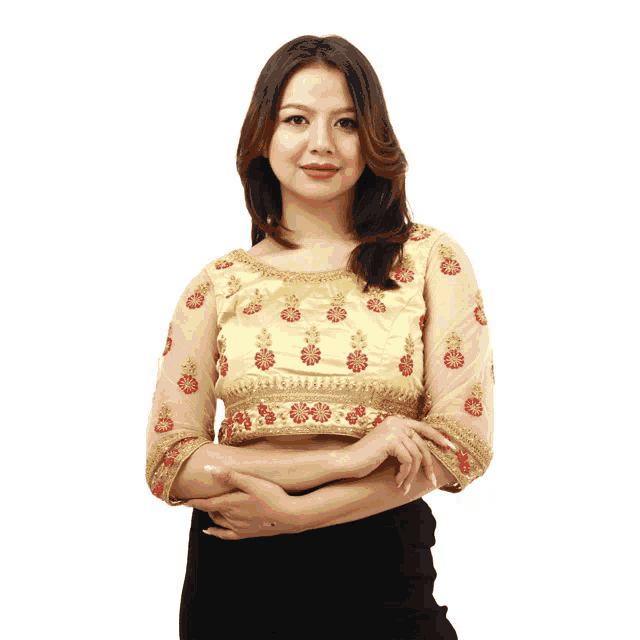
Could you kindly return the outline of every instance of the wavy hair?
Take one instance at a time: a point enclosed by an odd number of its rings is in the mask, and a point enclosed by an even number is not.
[[[403,244],[408,240],[415,224],[409,216],[405,191],[405,175],[408,165],[391,125],[379,79],[366,57],[353,45],[342,37],[331,35],[325,37],[301,36],[286,43],[269,58],[258,77],[247,113],[242,126],[236,157],[236,166],[244,188],[246,205],[252,220],[252,247],[268,234],[283,247],[295,249],[302,247],[284,238],[282,230],[291,231],[281,223],[282,211],[281,186],[266,157],[276,124],[279,99],[291,75],[306,65],[321,63],[339,70],[344,74],[356,111],[361,152],[366,167],[351,192],[351,230],[360,241],[349,256],[347,268],[365,283],[364,294],[372,284],[386,291],[401,287],[389,274],[403,261]]]

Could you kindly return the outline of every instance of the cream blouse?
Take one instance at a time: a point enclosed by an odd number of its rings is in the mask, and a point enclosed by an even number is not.
[[[391,414],[431,423],[458,447],[455,452],[425,440],[431,452],[456,478],[456,483],[440,490],[459,493],[486,471],[493,457],[493,351],[481,293],[470,261],[461,246],[445,233],[418,223],[404,246],[403,262],[391,275],[401,288],[386,292],[375,286],[365,295],[362,282],[345,269],[311,273],[276,268],[238,248],[207,264],[187,285],[175,308],[162,355],[147,428],[146,479],[151,493],[172,506],[184,502],[171,497],[171,486],[182,465],[197,448],[215,440],[214,424],[219,397],[226,410],[218,434],[218,443],[232,446],[262,436],[312,434],[336,434],[362,437]]]

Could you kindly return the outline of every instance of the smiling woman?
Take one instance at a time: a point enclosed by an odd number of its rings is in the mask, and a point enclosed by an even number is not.
[[[459,493],[485,473],[493,454],[493,367],[486,316],[474,272],[464,250],[444,232],[410,220],[405,192],[406,160],[391,126],[379,80],[366,57],[344,38],[303,36],[286,43],[272,55],[259,75],[241,132],[236,161],[252,223],[252,250],[237,249],[213,260],[187,285],[171,321],[147,430],[147,481],[152,494],[173,506],[195,497],[180,614],[180,640],[215,637],[224,618],[237,626],[237,633],[250,636],[354,638],[458,638],[443,607],[432,596],[436,574],[431,553],[436,522],[423,496],[435,489]],[[396,461],[388,459],[366,477],[340,476],[340,461],[353,455],[359,442],[386,441],[380,434],[393,423],[403,446],[434,457],[435,482],[420,473],[407,496],[396,485]],[[255,477],[217,486],[215,498],[206,493],[211,458]],[[226,412],[217,435],[214,428],[217,398],[223,400]],[[417,435],[419,421],[431,426],[433,442]],[[358,615],[343,616],[344,602]],[[302,473],[305,463],[323,467]],[[211,517],[206,509],[217,506],[222,511]]]

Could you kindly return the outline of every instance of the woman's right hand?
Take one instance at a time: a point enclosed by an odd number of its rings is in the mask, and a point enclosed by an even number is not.
[[[409,486],[416,477],[421,464],[424,464],[425,476],[433,478],[433,464],[430,452],[423,438],[427,438],[439,445],[456,450],[455,446],[435,428],[423,422],[395,416],[389,416],[358,441],[346,448],[353,465],[353,470],[359,478],[365,477],[374,471],[389,456],[396,457],[401,463],[397,481],[399,487],[407,480],[405,487]]]

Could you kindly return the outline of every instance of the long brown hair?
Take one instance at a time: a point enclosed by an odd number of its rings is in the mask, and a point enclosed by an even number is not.
[[[389,274],[402,261],[404,244],[410,236],[414,224],[408,213],[405,189],[405,175],[408,165],[391,125],[382,89],[375,71],[365,56],[353,45],[342,37],[332,35],[327,37],[301,36],[286,43],[270,57],[259,75],[241,131],[236,158],[236,166],[244,188],[246,205],[252,219],[252,247],[269,234],[279,245],[295,250],[302,246],[283,238],[282,229],[291,230],[281,225],[282,207],[281,185],[263,152],[267,153],[277,120],[278,100],[291,75],[308,64],[323,63],[343,72],[355,107],[361,151],[366,167],[352,190],[352,230],[361,243],[350,253],[347,269],[365,281],[364,294],[372,284],[390,291],[401,287]]]

